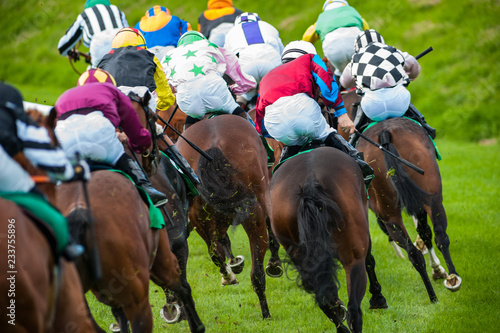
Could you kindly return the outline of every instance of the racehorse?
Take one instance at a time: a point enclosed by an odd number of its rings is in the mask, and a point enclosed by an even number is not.
[[[9,200],[0,199],[0,222],[3,231],[0,240],[0,250],[5,254],[0,260],[0,289],[4,297],[0,297],[0,305],[6,316],[0,323],[0,332],[41,332],[52,331],[59,332],[77,329],[87,332],[94,332],[93,326],[87,314],[82,286],[74,263],[67,261],[56,252],[53,233],[48,226],[31,212]],[[55,201],[55,184],[51,183],[43,171],[34,167],[21,152],[15,159],[34,179],[38,187],[51,202]],[[36,111],[30,111],[30,116],[37,122],[40,118]],[[48,131],[53,139],[53,144],[57,144],[53,132]]]
[[[375,274],[375,261],[371,253],[371,242],[369,230],[366,192],[361,171],[353,159],[341,151],[328,147],[320,147],[308,152],[299,154],[283,162],[273,175],[270,186],[271,204],[271,227],[278,240],[287,252],[288,259],[298,271],[301,285],[307,293],[313,293],[317,304],[325,314],[337,326],[337,332],[350,332],[342,323],[347,315],[348,325],[353,332],[362,332],[362,321],[361,302],[366,291],[367,273],[370,281],[371,308],[387,308],[387,303],[383,295]],[[338,295],[339,283],[337,275],[340,269],[337,259],[341,263],[346,273],[346,281],[349,300],[347,311]]]
[[[242,270],[242,257],[235,258],[230,250],[230,241],[226,231],[232,225],[242,225],[249,238],[252,258],[251,281],[260,303],[263,318],[269,318],[270,314],[265,293],[265,276],[263,264],[268,244],[268,234],[266,224],[268,213],[268,184],[267,155],[254,127],[246,120],[241,117],[232,115],[220,115],[210,119],[206,119],[192,125],[183,133],[184,137],[211,157],[211,161],[187,144],[185,140],[178,140],[176,146],[200,178],[201,183],[198,187],[200,195],[191,200],[189,218],[192,225],[207,245],[211,258],[220,271],[223,285],[238,283],[235,274]],[[279,260],[277,249],[273,249],[269,263],[276,264]],[[230,261],[226,262],[228,256]]]
[[[394,154],[424,170],[423,175],[403,164],[395,158],[362,138],[359,139],[356,147],[359,151],[364,153],[364,158],[374,170],[375,176],[369,189],[369,207],[375,213],[378,223],[382,230],[402,248],[407,251],[409,259],[421,276],[431,301],[436,302],[437,298],[426,272],[426,267],[424,258],[411,241],[403,222],[402,215],[403,210],[413,217],[417,231],[428,249],[434,279],[444,278],[444,286],[452,291],[459,290],[461,283],[461,278],[457,273],[451,257],[449,249],[450,241],[446,232],[447,226],[447,218],[443,203],[441,174],[436,159],[436,150],[434,144],[425,131],[420,125],[409,119],[403,118],[390,118],[374,125],[366,130],[363,134]],[[432,245],[432,231],[426,220],[429,215],[434,229],[436,245],[441,252],[448,268],[449,276],[445,271],[436,255]],[[348,113],[352,116],[352,105],[360,100],[359,96],[353,91],[343,95]]]
[[[102,268],[102,276],[97,279],[89,268],[91,261],[88,255],[78,262],[79,273],[82,278],[84,290],[92,290],[98,300],[110,306],[122,332],[128,332],[128,321],[133,332],[152,332],[153,321],[151,307],[149,301],[149,283],[150,279],[164,290],[171,289],[175,294],[184,308],[191,331],[202,333],[205,329],[196,312],[190,290],[185,288],[181,282],[179,265],[177,259],[171,251],[168,236],[165,230],[151,227],[150,209],[133,183],[121,174],[107,170],[92,171],[92,176],[86,187],[69,184],[60,185],[57,192],[57,203],[63,213],[67,217],[74,235],[85,244],[94,244],[100,254],[99,263]],[[154,132],[154,113],[144,109],[140,101],[132,100],[142,125]],[[156,170],[154,142],[148,154],[144,155],[139,162],[149,159],[147,171]],[[90,225],[93,222],[95,230],[95,239],[91,239]],[[102,331],[94,321],[97,330]]]

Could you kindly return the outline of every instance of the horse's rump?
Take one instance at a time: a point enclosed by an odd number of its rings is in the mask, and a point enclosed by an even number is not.
[[[251,208],[255,203],[257,199],[251,188],[240,179],[240,171],[236,170],[220,148],[214,147],[205,151],[213,158],[212,162],[202,156],[198,163],[198,172],[200,177],[201,183],[199,190],[200,194],[205,201],[213,206],[218,212],[233,212],[241,216],[235,220],[241,221],[248,217],[251,212]]]

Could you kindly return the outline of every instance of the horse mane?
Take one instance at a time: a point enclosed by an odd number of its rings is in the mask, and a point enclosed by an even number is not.
[[[198,168],[201,185],[198,189],[203,200],[214,206],[217,211],[222,212],[232,211],[236,214],[232,225],[238,225],[249,216],[251,210],[257,199],[252,191],[250,191],[247,185],[237,180],[238,172],[231,164],[221,149],[214,147],[207,150],[206,153],[214,158],[212,162],[204,157],[200,157],[198,164]]]
[[[397,193],[397,199],[400,205],[409,215],[416,216],[421,210],[424,205],[429,205],[433,196],[420,188],[410,177],[403,167],[403,165],[394,157],[388,154],[384,154],[385,158],[385,162],[387,170],[395,170],[390,172],[390,179]],[[396,148],[392,143],[392,136],[389,130],[382,130],[379,135],[379,141],[382,146],[399,157],[399,153]]]
[[[340,287],[337,273],[341,269],[338,260],[338,253],[336,244],[332,244],[331,230],[336,230],[341,228],[340,222],[344,217],[338,205],[334,202],[315,178],[309,177],[300,191],[298,213],[299,243],[289,248],[299,252],[294,266],[303,280],[297,279],[297,284],[303,287],[306,292],[315,294],[316,304],[321,304],[323,299],[333,299]],[[285,262],[291,265],[291,259],[287,256]]]

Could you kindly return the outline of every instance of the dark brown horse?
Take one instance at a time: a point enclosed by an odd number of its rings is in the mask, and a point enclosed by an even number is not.
[[[92,290],[98,300],[110,306],[122,332],[128,332],[128,321],[133,332],[152,332],[153,319],[149,298],[149,283],[150,279],[164,290],[172,290],[178,298],[185,311],[192,332],[204,332],[204,327],[196,312],[190,290],[183,286],[178,262],[171,250],[166,229],[157,229],[150,226],[149,209],[134,184],[127,178],[113,171],[102,170],[93,172],[87,188],[90,205],[86,202],[86,197],[81,184],[63,184],[58,188],[57,195],[58,206],[67,218],[76,238],[87,244],[95,244],[99,251],[100,257],[99,263],[102,268],[102,278],[96,279],[89,268],[91,264],[88,255],[78,262],[79,273],[82,278],[84,290]],[[139,103],[133,102],[143,126],[152,130],[151,123],[152,112],[146,113]],[[141,157],[140,162],[154,157],[155,149],[154,143],[147,154]],[[91,239],[89,223],[95,223],[95,239]],[[150,166],[149,170],[156,170],[156,162],[143,163]]]
[[[369,232],[367,199],[361,171],[353,159],[340,151],[329,147],[319,147],[310,152],[299,154],[284,162],[273,175],[270,187],[272,209],[271,218],[272,229],[278,240],[287,252],[289,259],[299,274],[300,284],[306,291],[315,295],[316,303],[326,315],[336,326],[338,332],[350,332],[342,323],[347,313],[348,325],[353,332],[362,332],[361,302],[365,294],[368,274],[372,297],[370,301],[371,308],[386,308],[387,304],[375,274],[375,261],[371,253],[371,241]],[[337,276],[340,269],[337,259],[342,265],[346,273],[346,280],[349,299],[347,311],[338,295],[339,283]]]
[[[33,214],[10,200],[0,199],[0,222],[2,231],[0,233],[0,251],[5,254],[0,260],[0,290],[4,296],[0,298],[0,305],[5,311],[5,317],[0,324],[0,332],[64,332],[78,329],[84,331],[95,332],[87,313],[82,286],[74,263],[67,261],[58,255],[51,244],[51,231]],[[51,183],[43,171],[35,168],[21,152],[16,157],[16,161],[33,177],[38,187],[51,202],[55,202],[55,184]],[[28,112],[32,118],[40,124],[44,126],[45,117],[37,112]],[[53,143],[57,144],[52,128],[48,127],[50,135],[53,139]]]
[[[249,237],[252,259],[251,281],[259,299],[263,317],[270,317],[265,291],[265,275],[263,263],[268,246],[268,234],[266,224],[268,213],[268,186],[269,178],[266,153],[261,141],[252,125],[242,117],[231,115],[222,115],[209,119],[203,120],[191,126],[182,134],[214,159],[210,161],[201,155],[183,140],[179,140],[176,144],[179,150],[186,158],[201,180],[198,190],[201,194],[192,200],[189,215],[190,222],[206,243],[212,260],[220,270],[223,285],[236,284],[236,267],[242,268],[239,261],[235,267],[231,268],[231,259],[236,259],[230,251],[230,243],[227,231],[231,225],[242,225]],[[279,259],[276,251],[269,262],[276,263]],[[227,263],[226,258],[230,259]]]
[[[413,217],[419,234],[429,251],[432,270],[434,279],[445,278],[444,285],[450,290],[455,291],[459,289],[461,284],[461,279],[456,271],[449,252],[450,241],[446,232],[447,226],[447,218],[443,203],[441,174],[436,159],[436,150],[432,141],[422,127],[413,121],[405,118],[391,118],[376,124],[366,130],[363,134],[386,149],[424,170],[423,175],[404,165],[398,160],[362,138],[359,139],[356,148],[364,154],[365,159],[375,171],[375,177],[369,189],[369,207],[375,213],[378,223],[384,232],[402,248],[407,251],[409,259],[421,276],[430,298],[432,302],[438,301],[426,271],[425,259],[412,243],[403,223],[402,214],[403,210]],[[434,229],[436,245],[442,253],[449,272],[449,276],[440,264],[432,245],[432,231],[426,220],[429,215]],[[360,100],[354,91],[343,96],[347,110],[352,113],[352,103]]]

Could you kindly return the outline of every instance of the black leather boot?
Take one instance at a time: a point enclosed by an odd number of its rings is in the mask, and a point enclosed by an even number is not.
[[[186,130],[191,126],[196,123],[202,120],[200,117],[200,119],[187,116],[185,120],[184,129],[185,130]]]
[[[369,121],[369,119],[360,108],[359,104],[353,104],[354,114],[354,120],[353,122],[355,126],[355,128],[358,132],[362,132],[364,128],[365,128]],[[359,138],[359,134],[355,131],[351,136],[349,142],[354,148]]]
[[[175,145],[172,145],[167,148],[164,152],[171,160],[173,160],[182,171],[189,179],[193,184],[195,186],[196,186],[201,183],[200,182],[198,177],[187,161],[181,153],[180,153]]]
[[[167,202],[167,198],[165,194],[159,191],[154,188],[149,180],[140,167],[131,157],[124,153],[117,162],[115,166],[120,170],[124,172],[131,177],[135,184],[143,188],[148,195],[153,203],[157,207],[161,207]]]
[[[285,160],[293,156],[301,151],[302,146],[296,145],[292,145],[294,146],[284,146],[284,148],[282,150],[279,163],[281,163]]]
[[[404,115],[404,116],[412,119],[415,120],[420,123],[422,127],[426,130],[429,136],[433,139],[435,139],[436,135],[436,130],[427,123],[424,117],[416,108],[411,102],[407,111]]]
[[[374,176],[373,170],[368,163],[361,159],[359,155],[357,150],[352,146],[341,136],[335,132],[328,135],[324,142],[328,146],[333,147],[340,150],[344,152],[353,158],[357,163],[361,169],[365,182],[366,187],[368,187],[370,183]]]

